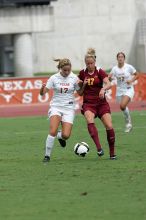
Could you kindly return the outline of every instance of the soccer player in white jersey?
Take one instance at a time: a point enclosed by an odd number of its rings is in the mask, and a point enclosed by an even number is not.
[[[54,94],[50,103],[50,107],[48,113],[50,124],[49,133],[46,140],[46,149],[45,153],[44,162],[49,162],[51,153],[56,135],[58,139],[61,146],[64,147],[66,146],[66,141],[70,136],[72,128],[74,118],[75,114],[75,102],[74,93],[75,91],[80,89],[79,85],[78,84],[79,80],[77,76],[71,71],[71,64],[70,60],[65,58],[66,59],[62,59],[54,60],[59,62],[58,66],[59,72],[53,75],[48,79],[47,84],[43,84],[41,89],[40,90],[40,95],[43,95],[51,89],[53,89],[54,93]],[[59,126],[61,123],[62,129],[63,130],[59,131],[58,130]]]
[[[120,104],[120,108],[124,115],[125,119],[126,126],[125,127],[125,131],[126,133],[131,131],[132,129],[132,125],[131,118],[128,106],[127,106],[128,104],[132,99],[134,95],[134,89],[133,85],[134,81],[138,79],[138,74],[136,70],[132,65],[125,63],[125,55],[123,52],[119,52],[117,55],[117,65],[113,67],[109,75],[109,77],[112,81],[112,79],[116,79],[117,83],[116,98],[117,100]]]

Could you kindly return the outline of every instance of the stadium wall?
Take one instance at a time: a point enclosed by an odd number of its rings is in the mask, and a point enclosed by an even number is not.
[[[127,61],[137,67],[136,46],[136,27],[138,19],[139,19],[145,16],[146,8],[146,1],[140,0],[124,0],[120,1],[114,0],[86,0],[88,1],[80,0],[59,0],[52,4],[54,8],[54,30],[47,33],[43,33],[33,34],[34,62],[34,68],[35,72],[55,71],[56,66],[52,59],[54,57],[69,57],[72,61],[73,69],[81,69],[84,65],[84,55],[88,47],[94,47],[97,52],[97,63],[105,69],[112,67],[116,61],[115,57],[118,51],[124,51],[127,56]]]

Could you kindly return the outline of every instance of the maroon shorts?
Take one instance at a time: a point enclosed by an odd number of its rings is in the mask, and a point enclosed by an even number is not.
[[[83,114],[88,110],[94,113],[95,114],[95,118],[97,117],[102,118],[103,115],[107,113],[111,113],[109,104],[107,103],[109,102],[100,102],[102,103],[97,103],[93,104],[89,103],[83,103],[82,109],[81,112]]]

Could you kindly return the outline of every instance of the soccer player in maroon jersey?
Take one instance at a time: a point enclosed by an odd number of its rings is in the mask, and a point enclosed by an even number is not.
[[[96,117],[99,117],[103,124],[106,129],[107,139],[109,146],[110,159],[114,160],[115,158],[116,160],[115,149],[115,133],[113,128],[111,116],[110,107],[105,97],[106,90],[110,89],[111,88],[111,84],[108,78],[108,75],[100,68],[96,67],[96,59],[95,50],[91,48],[89,48],[85,57],[86,70],[81,70],[78,77],[83,82],[81,90],[78,93],[83,96],[83,104],[82,109],[81,111],[84,116],[86,120],[89,133],[95,144],[96,145],[97,151],[98,156],[103,156],[104,152],[101,146],[98,135],[98,131],[95,125],[94,120]]]

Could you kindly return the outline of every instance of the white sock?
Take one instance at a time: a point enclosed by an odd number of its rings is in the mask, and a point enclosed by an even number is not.
[[[131,118],[130,114],[129,109],[127,106],[123,112],[125,118],[125,122],[128,123],[132,124],[131,123]]]
[[[62,136],[62,131],[58,131],[57,136],[58,139],[63,139]]]
[[[45,156],[49,156],[50,158],[51,153],[54,143],[55,137],[54,137],[50,135],[48,135],[46,141],[46,149]]]

